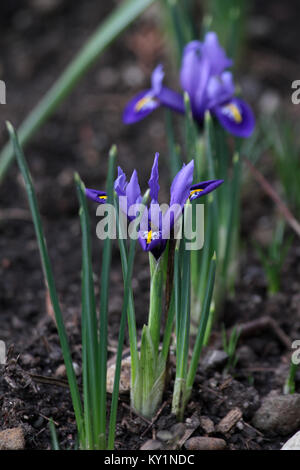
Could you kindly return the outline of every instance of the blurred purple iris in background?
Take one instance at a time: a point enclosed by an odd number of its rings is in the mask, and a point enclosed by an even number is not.
[[[223,180],[213,180],[205,181],[192,185],[193,178],[194,162],[193,160],[182,167],[173,180],[170,192],[170,205],[166,212],[162,213],[161,209],[158,202],[159,184],[158,162],[159,154],[156,153],[149,181],[150,195],[151,200],[149,209],[144,214],[140,222],[139,241],[144,251],[149,251],[158,259],[164,251],[174,225],[181,215],[185,204],[189,199],[191,201],[209,193],[223,183]],[[135,206],[142,203],[142,197],[136,170],[135,169],[128,183],[126,176],[120,167],[118,169],[118,176],[114,184],[114,188],[118,196],[120,208],[127,216],[130,222],[136,218]],[[86,196],[96,202],[102,204],[106,202],[106,196],[105,192],[86,188]]]
[[[225,70],[232,65],[232,60],[227,57],[224,50],[219,43],[216,33],[208,31],[203,42],[195,40],[187,44],[183,53],[180,75],[181,88],[189,94],[194,119],[202,124],[206,110],[210,111],[219,121],[224,128],[232,134],[239,137],[249,137],[254,129],[255,121],[251,108],[241,99],[234,97],[235,90],[232,73]],[[162,105],[180,113],[184,113],[185,109],[183,96],[164,86],[163,81],[164,74],[162,65],[158,65],[152,73],[151,89],[142,91],[131,100],[126,107],[123,114],[123,121],[128,124],[136,122],[144,118],[155,109]]]

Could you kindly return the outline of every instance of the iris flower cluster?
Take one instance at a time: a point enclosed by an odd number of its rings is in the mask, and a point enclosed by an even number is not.
[[[232,60],[227,57],[224,49],[220,46],[217,36],[214,32],[207,32],[203,42],[195,40],[187,44],[183,53],[180,75],[181,88],[189,95],[193,117],[202,126],[204,115],[207,110],[213,115],[228,132],[238,137],[249,137],[254,129],[255,120],[251,109],[247,103],[241,99],[234,96],[235,90],[232,73],[226,69],[232,66]],[[158,65],[152,73],[151,88],[140,92],[129,102],[124,111],[123,121],[128,124],[140,121],[157,108],[163,106],[180,113],[185,113],[184,99],[182,95],[164,86],[163,82],[164,74],[162,65]]]
[[[158,164],[159,154],[156,153],[149,181],[150,197],[150,206],[149,210],[145,212],[147,220],[141,220],[139,235],[139,242],[143,250],[150,252],[158,259],[164,251],[172,229],[182,213],[185,204],[188,200],[192,201],[201,197],[209,193],[222,184],[223,180],[213,180],[203,181],[193,185],[194,160],[190,161],[187,165],[184,165],[174,178],[170,190],[170,202],[169,209],[163,214],[158,204],[159,180]],[[134,170],[129,181],[127,181],[126,176],[122,169],[118,167],[118,176],[115,181],[114,188],[118,196],[121,210],[126,213],[129,221],[132,221],[135,217],[130,209],[142,202],[142,197],[138,179],[137,171]],[[86,195],[94,201],[100,204],[105,203],[107,198],[105,192],[86,188]]]

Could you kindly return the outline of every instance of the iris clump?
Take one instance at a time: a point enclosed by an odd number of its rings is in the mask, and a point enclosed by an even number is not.
[[[141,208],[142,197],[136,169],[128,181],[122,169],[118,168],[118,175],[114,183],[114,188],[119,209],[125,214],[130,224],[140,216],[138,228],[138,240],[143,250],[149,253],[150,277],[150,300],[147,323],[142,330],[140,349],[138,349],[134,311],[132,305],[128,317],[131,357],[131,405],[139,413],[149,419],[153,417],[161,403],[167,375],[166,370],[174,319],[176,324],[176,350],[177,359],[173,406],[173,411],[178,417],[182,417],[185,404],[188,399],[197,365],[206,327],[207,314],[203,314],[203,319],[200,331],[199,345],[195,350],[195,357],[192,363],[190,374],[188,375],[187,355],[189,339],[190,297],[190,253],[187,249],[185,235],[175,237],[175,226],[179,219],[187,217],[186,210],[193,201],[208,194],[222,184],[223,180],[209,180],[193,184],[194,160],[182,167],[173,180],[170,191],[170,206],[163,212],[158,203],[159,186],[158,153],[156,153],[149,181],[150,204],[147,210]],[[105,192],[86,188],[86,196],[99,204],[103,204],[108,200]],[[211,298],[214,273],[212,271],[207,303],[204,311],[208,312]],[[165,325],[161,342],[161,324]],[[191,384],[185,389],[185,382]],[[137,211],[131,209],[136,207]]]
[[[251,108],[245,101],[235,96],[235,89],[232,72],[226,69],[232,66],[232,60],[227,57],[224,49],[220,46],[216,33],[208,31],[203,42],[196,40],[189,42],[184,49],[180,73],[180,82],[182,90],[188,94],[194,119],[202,126],[205,112],[209,111],[230,134],[240,137],[249,137],[253,132],[255,121]],[[184,96],[164,86],[163,82],[164,74],[162,65],[158,65],[152,73],[151,88],[141,92],[132,99],[125,108],[123,115],[123,121],[128,124],[136,122],[144,118],[157,108],[163,106],[183,114],[185,111]]]

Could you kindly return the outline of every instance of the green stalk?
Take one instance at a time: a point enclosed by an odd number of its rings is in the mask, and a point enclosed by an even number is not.
[[[158,350],[160,339],[160,332],[162,309],[162,303],[163,283],[165,266],[164,259],[164,255],[162,255],[157,261],[151,253],[149,253],[149,259],[151,276],[150,297],[150,303],[148,321],[148,326],[150,335],[152,339],[155,354],[158,355]]]
[[[153,0],[128,0],[122,2],[120,6],[113,11],[94,33],[82,48],[74,59],[64,71],[60,77],[49,90],[27,117],[18,130],[20,144],[24,146],[37,131],[55,111],[58,107],[71,92],[79,81],[96,61],[100,55],[118,35],[148,7],[155,1]],[[0,155],[0,183],[1,183],[13,160],[14,152],[12,144],[8,143],[3,149]]]
[[[60,449],[57,436],[55,425],[52,419],[50,419],[49,422],[49,427],[51,440],[52,446],[52,450],[60,450]]]
[[[137,338],[136,323],[135,312],[132,289],[130,289],[127,316],[129,336],[130,351],[131,361],[131,385],[135,383],[137,367],[138,367],[138,355]],[[116,196],[115,200],[115,204],[117,220],[118,236],[118,241],[121,259],[123,278],[126,279],[128,266],[127,251],[123,236],[122,230],[122,226],[119,226],[119,215],[118,213],[119,209],[118,198]]]
[[[210,311],[211,300],[213,293],[214,283],[216,267],[216,255],[214,254],[210,264],[206,293],[200,318],[200,322],[194,347],[191,361],[187,376],[185,393],[183,401],[184,408],[190,396],[192,388],[195,378],[200,356],[202,349],[205,337]]]
[[[187,1],[181,3],[180,0],[163,0],[163,4],[166,6],[167,20],[167,29],[169,29],[173,38],[175,45],[175,50],[177,62],[180,63],[181,58],[184,46],[188,42],[192,39],[193,35],[192,26],[191,28],[192,23],[189,17],[188,9],[186,5]]]
[[[194,160],[194,161],[197,166],[199,156],[197,150],[199,150],[197,143],[199,139],[198,131],[192,114],[191,104],[189,96],[187,92],[184,93],[185,117],[185,135],[186,149],[188,161]],[[195,172],[198,173],[198,171]]]
[[[88,211],[84,185],[80,179],[79,175],[75,173],[75,180],[80,208],[79,212],[82,232],[82,342],[83,364],[84,409],[85,424],[87,436],[87,449],[93,449],[97,444],[97,440],[100,432],[99,428],[100,404],[98,397],[99,391],[99,360],[97,352],[98,348],[97,319],[95,301],[93,278],[91,259],[90,232],[90,221]]]
[[[112,450],[114,447],[116,424],[118,398],[122,359],[122,351],[124,340],[126,321],[126,312],[128,317],[131,358],[131,384],[135,382],[135,378],[136,370],[138,366],[138,357],[135,320],[133,297],[131,282],[136,243],[135,239],[131,239],[130,246],[129,256],[127,260],[127,251],[124,242],[122,230],[122,226],[119,226],[119,218],[118,209],[119,211],[118,199],[115,197],[115,206],[117,217],[118,237],[123,271],[124,285],[124,294],[122,310],[118,344],[114,382],[111,407],[110,418],[108,441],[108,449]],[[146,205],[149,195],[149,189],[144,195],[141,204]],[[129,322],[133,322],[132,326]],[[132,392],[132,384],[131,386],[131,394]]]
[[[206,211],[205,216],[205,242],[203,248],[200,252],[196,252],[191,255],[196,258],[199,271],[196,276],[196,279],[192,279],[194,283],[194,287],[195,305],[193,304],[192,315],[198,326],[200,318],[200,313],[202,308],[206,290],[207,275],[208,275],[210,259],[211,259],[213,251],[213,246],[212,242],[213,238],[213,228],[214,224],[212,207],[215,194],[209,194],[207,197]]]
[[[295,392],[295,380],[297,371],[299,367],[299,364],[293,363],[291,360],[289,374],[285,384],[284,387],[284,393],[287,394],[294,394]]]
[[[50,297],[55,316],[61,346],[72,399],[80,442],[84,442],[83,413],[78,386],[76,381],[76,377],[73,366],[67,337],[56,289],[51,265],[42,226],[41,218],[39,213],[37,200],[29,171],[22,149],[19,143],[17,135],[12,125],[7,122],[7,127],[20,170],[24,180],[30,208],[32,216],[40,253],[46,287],[49,292]]]
[[[189,335],[190,331],[190,263],[191,259],[190,252],[185,249],[185,238],[180,243],[182,252],[181,256],[182,262],[182,269],[178,258],[178,254],[175,249],[175,291],[180,288],[181,296],[181,302],[176,302],[176,375],[173,394],[172,407],[172,413],[176,415],[180,421],[183,417],[184,410],[183,403],[183,399],[185,391],[186,381],[186,376],[188,361]]]
[[[115,373],[111,407],[109,428],[108,443],[108,450],[113,450],[114,448],[116,426],[117,410],[120,376],[121,372],[122,352],[124,341],[126,321],[126,316],[128,308],[128,303],[131,296],[132,299],[132,290],[131,285],[133,266],[135,251],[136,243],[136,239],[132,239],[130,244],[130,248],[127,269],[126,276],[124,279],[124,294],[121,318],[118,342],[118,346],[117,353]]]
[[[205,115],[205,140],[209,179],[216,179],[215,164],[215,140],[214,127],[210,113],[207,111]],[[217,224],[219,219],[218,214],[218,205],[217,194],[213,199],[212,210],[213,218],[215,225],[213,232],[212,242],[214,251],[218,252],[218,235]]]
[[[238,215],[237,213],[239,206],[238,202],[239,200],[240,175],[241,169],[240,159],[238,154],[235,154],[233,158],[234,172],[232,181],[231,186],[232,184],[229,205],[229,213],[226,230],[225,242],[224,257],[222,265],[222,276],[225,278],[228,274],[229,263],[232,252],[233,245],[236,237],[236,233],[235,233],[238,228],[235,223],[235,219]]]
[[[164,332],[162,348],[160,355],[161,360],[165,362],[166,362],[168,357],[171,338],[172,333],[173,329],[175,313],[175,297],[174,288],[173,290],[171,300],[168,313],[167,320]]]
[[[169,349],[173,327],[175,311],[175,297],[173,287],[173,271],[174,241],[170,240],[166,249],[161,257],[157,262],[151,254],[150,258],[151,288],[149,315],[149,324],[143,327],[140,355],[137,372],[136,379],[132,387],[131,402],[134,409],[147,418],[151,419],[155,414],[162,401],[162,397],[165,386],[166,375],[166,367],[169,353]],[[165,293],[165,300],[164,310],[166,318],[162,348],[161,352],[159,352],[160,328],[161,324],[162,300],[162,292],[164,283],[166,284]]]
[[[108,307],[109,285],[109,277],[111,261],[111,238],[108,236],[104,241],[104,246],[103,250],[100,295],[100,310],[99,343],[99,349],[98,353],[99,361],[99,380],[100,384],[99,391],[100,413],[99,420],[99,431],[98,440],[100,449],[106,449],[106,419],[107,399],[106,388],[107,366],[107,347],[108,325]],[[109,163],[106,189],[107,199],[106,203],[113,205],[114,198],[113,187],[116,156],[116,148],[114,145],[109,152]]]

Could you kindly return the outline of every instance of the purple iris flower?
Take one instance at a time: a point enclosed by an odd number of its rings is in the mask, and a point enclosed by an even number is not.
[[[140,227],[138,236],[141,247],[145,251],[149,251],[158,259],[163,252],[176,222],[181,215],[185,204],[188,200],[192,201],[209,193],[223,183],[223,180],[213,180],[205,181],[192,185],[193,178],[194,162],[193,160],[182,167],[173,180],[170,192],[170,204],[167,210],[163,213],[158,203],[159,183],[158,162],[159,154],[156,152],[150,178],[148,182],[150,190],[150,206],[148,210],[144,212],[140,222]],[[139,210],[135,211],[136,205],[142,203],[142,197],[136,170],[135,169],[129,181],[127,181],[126,176],[120,167],[118,169],[118,176],[115,181],[114,187],[119,199],[119,205],[122,211],[126,214],[129,221],[133,221],[136,217]],[[106,202],[106,192],[91,189],[86,189],[86,196],[98,203],[102,204]]]
[[[201,126],[203,122],[205,111],[209,110],[219,121],[224,128],[232,134],[239,137],[249,137],[254,129],[255,121],[253,113],[249,105],[242,100],[234,97],[235,90],[232,73],[225,70],[232,65],[232,60],[227,57],[224,50],[219,43],[216,33],[208,31],[203,42],[193,40],[184,49],[180,74],[181,87],[190,97],[192,111],[194,118]],[[158,65],[152,73],[151,89],[142,91],[127,104],[123,114],[123,120],[127,125],[141,120],[158,107],[163,106],[184,114],[185,109],[183,96],[164,86],[163,81],[164,75],[162,65]]]

